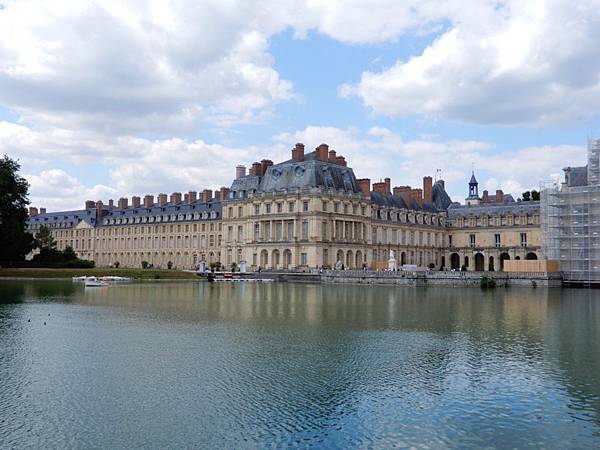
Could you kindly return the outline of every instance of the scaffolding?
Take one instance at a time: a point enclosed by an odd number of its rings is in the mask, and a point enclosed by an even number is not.
[[[542,251],[546,258],[559,261],[563,279],[566,284],[574,284],[587,286],[600,285],[600,140],[589,140],[588,145],[588,163],[586,167],[565,169],[565,181],[561,183],[554,181],[541,183],[540,211],[542,220]]]

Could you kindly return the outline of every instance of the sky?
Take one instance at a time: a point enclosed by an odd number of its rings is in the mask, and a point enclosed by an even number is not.
[[[85,201],[217,188],[230,185],[237,165],[267,158],[277,163],[289,158],[291,148],[300,141],[310,150],[324,142],[346,158],[358,178],[392,179],[392,185],[421,185],[423,175],[442,177],[453,200],[464,201],[472,168],[483,190],[503,189],[517,197],[525,190],[539,189],[540,182],[560,176],[564,167],[585,164],[587,139],[600,133],[600,0],[559,1],[386,0],[172,1],[0,1],[0,152],[20,161],[22,175],[29,180],[31,204],[52,211],[83,208]]]

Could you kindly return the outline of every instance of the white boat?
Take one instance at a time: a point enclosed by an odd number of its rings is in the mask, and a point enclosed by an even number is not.
[[[85,287],[96,287],[109,286],[110,284],[108,281],[100,280],[95,277],[87,277],[84,281]]]
[[[85,282],[85,280],[89,277],[87,276],[74,276],[73,278],[72,276],[72,281],[75,282]]]
[[[97,278],[102,281],[115,282],[128,282],[132,281],[132,278],[128,277],[112,276],[105,276]]]

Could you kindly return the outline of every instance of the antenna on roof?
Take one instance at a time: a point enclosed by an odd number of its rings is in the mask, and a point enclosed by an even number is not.
[[[436,171],[435,179],[434,181],[436,182],[442,179],[442,169],[437,168]]]

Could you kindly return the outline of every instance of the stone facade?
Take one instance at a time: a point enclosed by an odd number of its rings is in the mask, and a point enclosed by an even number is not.
[[[390,253],[394,251],[398,265],[410,264],[435,269],[449,269],[458,256],[458,268],[465,263],[469,270],[481,269],[481,256],[486,260],[482,270],[488,270],[491,256],[496,270],[504,252],[512,259],[537,256],[539,248],[539,205],[535,202],[516,202],[508,195],[478,196],[474,174],[469,185],[468,205],[453,204],[445,189],[444,181],[423,177],[423,187],[393,186],[389,178],[372,184],[370,179],[358,179],[343,157],[323,144],[306,155],[302,144],[296,144],[289,160],[276,164],[266,159],[252,164],[248,172],[244,166],[236,166],[236,177],[229,188],[223,187],[213,195],[212,191],[165,194],[159,194],[155,203],[153,196],[122,198],[116,204],[88,201],[83,210],[39,214],[35,208],[30,209],[29,227],[34,232],[42,225],[48,225],[61,250],[70,245],[80,257],[96,261],[97,266],[110,266],[118,262],[121,266],[140,267],[142,260],[157,267],[196,268],[202,259],[208,264],[219,261],[227,267],[244,261],[248,270],[269,269],[306,269],[318,267],[360,269],[367,267],[379,269],[386,268]],[[523,232],[527,238],[523,246]],[[500,245],[495,241],[500,234]]]

